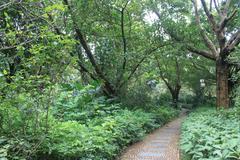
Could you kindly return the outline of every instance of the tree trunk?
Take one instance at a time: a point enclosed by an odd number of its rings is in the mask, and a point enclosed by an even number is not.
[[[216,90],[217,98],[217,108],[229,108],[229,104],[230,100],[229,95],[229,80],[228,82],[229,74],[229,66],[226,61],[222,58],[218,58],[216,62],[216,72],[217,86]]]
[[[170,92],[172,96],[172,102],[174,107],[177,108],[178,108],[179,94],[181,87],[182,86],[178,85],[173,89],[174,88],[169,88]]]
[[[179,98],[178,93],[174,92],[176,93],[172,93],[172,98],[173,106],[176,108],[178,108],[178,102]]]
[[[117,93],[116,92],[116,91],[112,85],[107,81],[105,81],[104,84],[103,88],[104,90],[105,95],[109,98],[111,98],[115,97]]]

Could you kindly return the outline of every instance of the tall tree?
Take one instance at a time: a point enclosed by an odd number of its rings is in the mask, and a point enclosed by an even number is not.
[[[79,61],[80,67],[84,68],[85,72],[90,75],[91,78],[102,83],[103,85],[103,90],[106,96],[111,97],[117,96],[122,87],[132,78],[139,67],[150,55],[160,47],[152,43],[150,38],[148,38],[147,28],[145,28],[143,18],[143,7],[137,3],[128,0],[118,1],[103,1],[99,2],[95,1],[83,2],[63,0],[63,3],[68,7],[68,14],[72,18],[66,23],[72,23],[73,32],[75,37],[83,51],[80,56],[83,60]],[[95,14],[90,18],[93,8],[97,8],[94,12]],[[76,11],[75,5],[80,9]],[[84,14],[86,17],[79,17]],[[141,32],[144,34],[139,34]],[[145,42],[145,46],[143,46]]]
[[[228,26],[234,18],[239,18],[238,13],[239,9],[238,6],[232,6],[234,1],[229,0],[221,2],[221,6],[214,1],[214,6],[217,12],[217,16],[214,16],[213,10],[211,12],[212,7],[209,8],[205,0],[200,0],[205,14],[208,20],[209,28],[211,29],[214,40],[210,38],[210,37],[207,33],[203,27],[203,24],[201,24],[200,18],[197,1],[193,0],[193,2],[195,13],[196,23],[200,29],[201,35],[207,48],[209,49],[208,51],[194,50],[192,51],[198,54],[203,55],[215,61],[216,63],[216,71],[217,89],[216,94],[217,92],[217,107],[223,107],[228,108],[230,103],[229,94],[229,85],[230,65],[227,59],[234,50],[238,45],[240,41],[240,28],[236,27],[233,31],[228,31]]]
[[[176,17],[176,21],[170,20],[165,20],[170,18],[168,17],[163,20],[162,15],[163,11],[159,12],[157,7],[153,7],[156,14],[163,23],[165,23],[165,27],[163,24],[164,31],[169,35],[176,41],[184,44],[185,46],[190,52],[195,53],[215,62],[216,70],[216,77],[217,85],[216,89],[217,99],[216,103],[219,108],[222,107],[227,108],[229,107],[230,97],[229,95],[231,87],[229,79],[230,79],[230,72],[234,66],[230,63],[228,59],[234,52],[240,41],[240,30],[238,26],[239,24],[239,6],[238,2],[233,0],[221,1],[211,0],[211,3],[209,5],[205,0],[201,0],[201,8],[197,0],[192,0],[195,16],[195,22],[198,28],[197,30],[192,26],[191,21],[191,12],[186,14],[185,11],[180,10],[175,13],[171,17]],[[167,9],[173,5],[165,2],[164,3]],[[191,35],[193,33],[198,35],[200,31],[200,38],[195,36]],[[182,19],[185,19],[185,22],[182,20],[179,21],[179,14]],[[175,30],[169,28],[173,27],[172,24],[176,27]],[[175,2],[175,5],[181,5],[181,3],[179,4]],[[207,18],[207,21],[204,21],[204,18]]]

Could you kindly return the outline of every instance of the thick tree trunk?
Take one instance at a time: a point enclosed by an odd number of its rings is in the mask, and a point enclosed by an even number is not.
[[[229,104],[230,100],[229,95],[229,80],[228,82],[229,74],[229,66],[226,61],[222,58],[218,58],[216,62],[216,72],[217,86],[216,90],[217,98],[217,107],[220,108],[229,108]]]

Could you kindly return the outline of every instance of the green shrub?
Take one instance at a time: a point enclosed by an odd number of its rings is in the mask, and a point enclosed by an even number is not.
[[[158,124],[162,124],[163,122],[163,124],[167,122],[175,117],[179,114],[179,110],[173,109],[175,108],[161,106],[156,108],[155,108],[152,110],[150,111],[156,115],[156,120]]]
[[[173,110],[169,110],[165,109],[157,109],[155,113],[147,113],[141,110],[133,111],[125,110],[121,110],[117,112],[112,115],[106,116],[102,118],[94,118],[86,124],[81,124],[76,121],[72,121],[60,122],[54,125],[52,130],[49,132],[49,136],[48,140],[44,143],[43,147],[43,151],[46,157],[50,157],[53,159],[95,159],[93,160],[113,159],[123,148],[129,144],[137,141],[143,138],[146,133],[151,131],[156,128],[165,123],[171,118],[177,115]],[[169,116],[165,119],[160,119],[159,116]],[[166,112],[171,111],[168,113]]]
[[[34,159],[39,149],[39,147],[44,140],[46,136],[46,132],[48,127],[46,120],[50,123],[54,124],[53,123],[55,119],[50,115],[46,116],[45,110],[43,110],[39,105],[39,108],[35,108],[36,106],[32,97],[29,97],[24,94],[19,94],[19,95],[10,99],[5,99],[0,102],[0,159],[20,160],[29,159]]]
[[[21,160],[30,159],[31,156],[31,160],[32,159],[36,158],[33,155],[35,154],[36,148],[35,149],[37,143],[35,144],[30,140],[34,138],[30,137],[27,140],[26,137],[20,138],[22,137],[14,137],[8,138],[10,137],[1,136],[0,139],[0,159],[3,160]]]
[[[234,90],[234,94],[232,95],[233,97],[234,105],[239,108],[240,108],[240,86],[238,87]]]
[[[148,106],[152,104],[152,99],[151,94],[152,96],[152,89],[145,83],[147,82],[143,80],[135,84],[133,85],[135,86],[130,86],[130,88],[123,89],[121,92],[120,97],[119,96],[121,103],[124,105],[122,106],[127,106],[127,107],[132,109],[135,108],[139,108],[143,109],[144,108],[148,108]]]
[[[23,93],[11,99],[6,99],[0,102],[0,159],[29,160],[41,159],[62,160],[74,160],[79,159],[84,160],[97,160],[112,159],[116,157],[124,147],[141,139],[149,132],[159,127],[177,115],[177,111],[171,108],[165,107],[151,107],[143,109],[135,109],[129,110],[121,104],[111,104],[103,97],[98,97],[90,93],[92,86],[87,87],[78,89],[73,89],[74,86],[65,86],[66,90],[57,93],[58,98],[54,100],[54,105],[48,104],[50,97],[45,96],[37,97],[28,96]],[[47,113],[46,106],[50,108]]]
[[[147,130],[143,129],[145,124],[149,123],[151,117],[146,113],[138,113],[127,111],[122,111],[119,115],[111,116],[104,117],[104,119],[96,119],[89,123],[88,126],[79,123],[75,121],[70,121],[58,123],[50,133],[49,144],[50,154],[52,154],[58,159],[62,159],[67,157],[67,159],[81,158],[82,159],[108,159],[114,157],[119,152],[120,148],[131,142],[139,140],[145,133]],[[142,120],[137,114],[141,114],[146,119]]]
[[[51,111],[54,116],[59,120],[64,121],[77,121],[82,123],[86,123],[97,117],[99,118],[102,117],[109,115],[119,110],[120,106],[117,104],[112,105],[110,102],[109,104],[107,100],[104,96],[97,97],[95,93],[97,89],[93,86],[89,85],[84,87],[80,87],[82,86],[76,84],[74,85],[69,85],[65,84],[62,92],[60,92],[54,106]]]
[[[194,160],[205,160],[209,159],[214,160],[236,160],[240,159],[240,121],[239,116],[240,118],[240,113],[238,108],[221,111],[217,111],[213,109],[205,108],[201,108],[190,114],[186,121],[182,124],[181,143],[181,149],[184,155],[185,160],[189,159]]]

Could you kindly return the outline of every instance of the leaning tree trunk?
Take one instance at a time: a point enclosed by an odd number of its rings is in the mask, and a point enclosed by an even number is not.
[[[222,58],[218,58],[216,62],[216,72],[217,86],[216,90],[217,98],[217,107],[220,108],[229,108],[229,104],[230,100],[229,95],[229,80],[228,82],[229,74],[229,66],[226,61]]]

